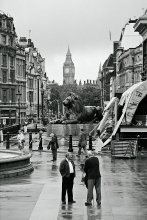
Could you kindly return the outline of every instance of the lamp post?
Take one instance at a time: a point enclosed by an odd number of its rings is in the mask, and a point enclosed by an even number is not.
[[[30,105],[30,119],[31,117],[31,93],[29,93],[29,97]]]
[[[13,124],[11,122],[11,108],[10,106],[9,113],[9,125]],[[9,102],[11,107],[11,100]]]
[[[38,99],[37,112],[38,122],[39,120],[39,74],[37,77],[38,90]]]
[[[57,100],[58,106],[58,120],[60,116],[60,111],[59,100]]]
[[[1,117],[1,109],[0,112],[0,143],[3,142],[3,127],[2,129],[3,125]],[[2,102],[0,99],[0,104],[1,106],[1,102]]]
[[[43,117],[44,115],[43,111],[44,105],[43,101],[44,103],[44,95],[43,82],[41,85],[41,90],[42,104],[42,123],[43,121]]]
[[[21,118],[20,109],[20,98],[21,94],[19,88],[18,89],[18,93],[16,94],[18,97],[18,102],[19,114],[18,113],[19,117],[18,115],[19,119],[19,130],[20,128],[21,123],[21,119],[20,116]]]

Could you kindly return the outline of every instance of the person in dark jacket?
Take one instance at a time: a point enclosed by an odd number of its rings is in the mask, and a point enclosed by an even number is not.
[[[98,206],[101,206],[101,176],[99,166],[99,161],[97,157],[95,155],[94,157],[94,152],[90,151],[88,151],[88,155],[89,157],[85,162],[84,171],[86,174],[88,180],[87,181],[88,186],[87,195],[87,202],[85,202],[85,205],[88,206],[92,205],[93,195],[93,189],[95,185],[96,195],[96,201]]]
[[[51,147],[53,159],[52,161],[56,161],[57,159],[57,150],[59,147],[57,137],[57,136],[53,133],[50,134],[51,140],[50,139],[49,143],[47,147],[48,151]]]
[[[72,159],[72,155],[69,151],[67,154],[66,152],[66,157],[65,159],[61,161],[59,169],[60,173],[62,177],[62,196],[61,201],[62,199],[62,204],[66,204],[66,194],[67,192],[68,199],[68,203],[71,204],[76,202],[73,199],[73,187],[75,175],[75,165]]]
[[[84,150],[86,155],[87,155],[87,151],[86,147],[87,143],[87,137],[86,133],[85,133],[83,128],[82,128],[80,133],[78,145],[79,149],[78,151],[78,155],[76,156],[80,156],[81,154],[81,150],[83,149]]]

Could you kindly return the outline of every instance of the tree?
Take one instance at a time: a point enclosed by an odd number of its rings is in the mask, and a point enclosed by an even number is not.
[[[87,106],[100,106],[100,89],[95,87],[90,86],[86,86],[84,87],[83,87],[80,93],[80,97],[83,102],[84,105]]]
[[[67,85],[59,85],[55,84],[57,85],[52,85],[51,88],[50,103],[53,103],[50,105],[50,109],[53,110],[54,113],[57,113],[57,109],[58,107],[57,102],[52,102],[55,100],[59,100],[60,104],[60,112],[62,112],[62,103],[64,99],[68,96],[70,92],[72,92],[78,95],[80,100],[83,104],[85,106],[100,106],[101,102],[100,101],[100,91],[99,87],[89,86],[91,85],[78,86],[77,84]]]

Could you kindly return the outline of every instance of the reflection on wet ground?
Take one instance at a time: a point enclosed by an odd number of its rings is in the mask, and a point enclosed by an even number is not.
[[[81,213],[80,213],[78,208],[74,207],[74,205],[62,205],[59,211],[58,220],[70,219],[79,220],[84,219],[82,220],[86,219],[84,220],[90,220],[101,219],[101,209],[96,206],[86,207],[85,206],[84,216],[82,211],[81,209]]]
[[[55,215],[53,207],[58,208],[57,217],[58,220],[69,219],[78,220],[88,220],[101,219],[105,220],[109,219],[118,220],[138,220],[146,219],[147,213],[147,164],[147,158],[145,155],[141,158],[133,159],[112,159],[106,155],[98,156],[100,161],[100,166],[102,177],[102,205],[100,210],[96,205],[95,199],[92,207],[85,207],[86,195],[87,192],[85,187],[81,182],[82,173],[80,164],[84,159],[84,157],[78,158],[74,154],[74,158],[76,166],[76,172],[77,170],[74,186],[74,198],[77,202],[72,205],[57,205],[60,203],[61,181],[61,177],[59,171],[59,164],[66,154],[62,153],[58,154],[58,158],[56,162],[52,162],[52,156],[51,152],[42,152],[34,151],[32,154],[32,161],[34,168],[34,172],[30,175],[9,179],[1,180],[0,185],[0,220],[29,220],[31,214],[35,209],[36,203],[40,200],[40,196],[45,186],[47,187],[46,197],[50,204],[50,205],[47,211]],[[41,205],[39,212],[44,216],[44,210]],[[54,187],[58,190],[57,191],[53,189]],[[54,218],[46,218],[52,220]],[[41,201],[44,202],[45,198]],[[42,219],[38,217],[39,218],[35,220]]]

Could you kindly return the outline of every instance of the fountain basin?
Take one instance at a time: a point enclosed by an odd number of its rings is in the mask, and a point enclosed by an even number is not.
[[[90,123],[88,124],[48,124],[47,129],[47,133],[48,137],[51,132],[56,133],[57,136],[61,136],[65,137],[70,135],[75,136],[79,136],[81,128],[83,128],[88,135],[97,125],[96,123]]]
[[[30,161],[31,155],[30,153],[25,155],[21,155],[23,154],[20,152],[13,151],[9,150],[0,150],[0,179],[5,178],[13,177],[18,176],[19,176],[31,173],[33,171],[33,167]]]

